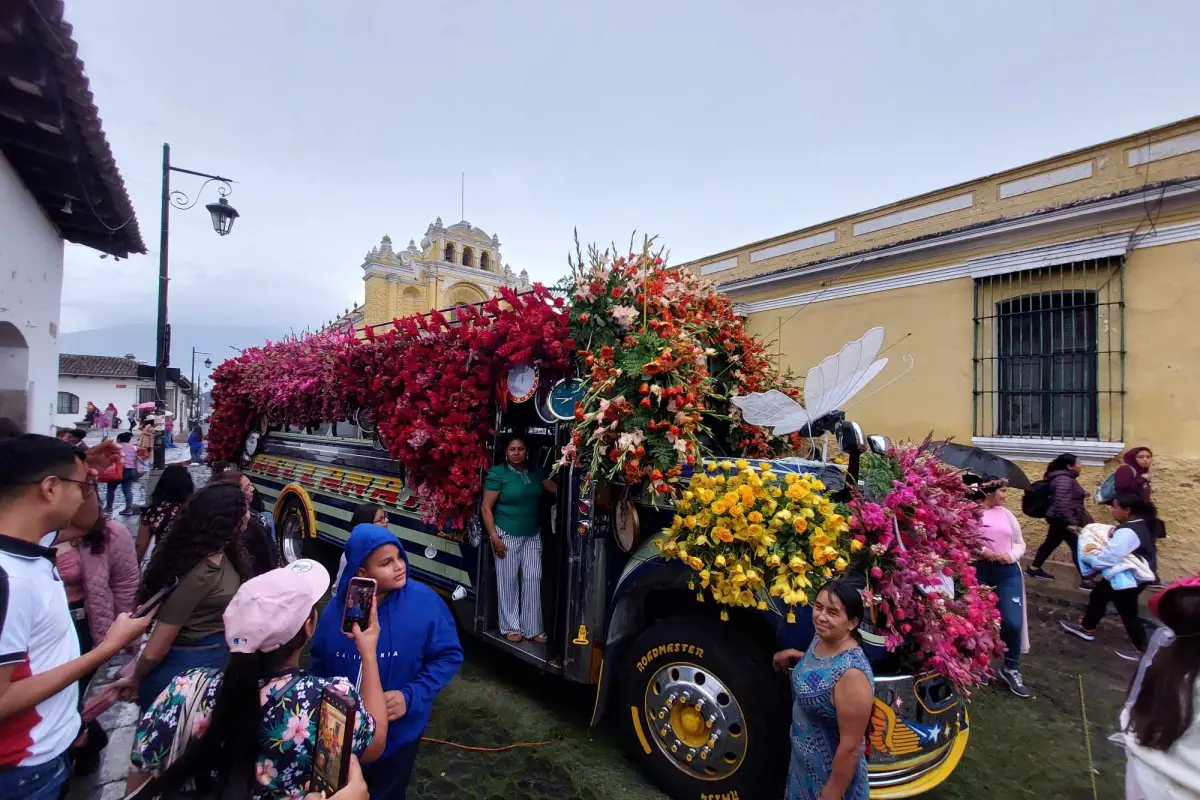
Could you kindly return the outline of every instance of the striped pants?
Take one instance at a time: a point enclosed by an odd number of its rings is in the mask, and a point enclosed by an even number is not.
[[[508,535],[497,528],[497,532],[506,548],[505,558],[495,558],[499,612],[499,626],[502,634],[521,633],[528,639],[544,634],[541,601],[542,566],[541,562],[542,544],[540,535],[519,537]]]

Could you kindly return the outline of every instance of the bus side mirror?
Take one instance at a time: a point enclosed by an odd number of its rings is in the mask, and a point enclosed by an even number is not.
[[[869,447],[872,452],[881,455],[885,455],[890,447],[890,443],[887,437],[882,435],[871,435],[868,439]]]
[[[866,449],[866,440],[861,428],[857,423],[846,421],[838,422],[836,430],[841,449],[847,453],[854,453],[861,452]]]

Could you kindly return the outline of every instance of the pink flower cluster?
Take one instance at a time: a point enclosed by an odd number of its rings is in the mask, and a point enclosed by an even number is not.
[[[886,648],[908,654],[917,670],[938,672],[950,680],[964,695],[990,675],[992,658],[1006,651],[999,637],[999,614],[996,597],[990,588],[979,584],[970,561],[979,547],[979,507],[969,499],[959,471],[940,462],[928,440],[920,445],[895,445],[889,452],[901,476],[881,504],[858,498],[851,502],[851,528],[868,553],[869,597],[874,626],[886,635]]]

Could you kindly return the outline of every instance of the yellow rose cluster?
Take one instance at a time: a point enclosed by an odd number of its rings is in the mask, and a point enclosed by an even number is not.
[[[655,542],[665,558],[681,560],[697,573],[700,589],[708,591],[719,605],[767,610],[768,595],[780,598],[789,607],[788,622],[795,622],[794,607],[807,604],[825,582],[847,569],[851,544],[848,522],[829,498],[823,483],[811,474],[776,473],[769,462],[750,463],[742,460],[704,463],[704,471],[697,470],[677,503],[673,523]],[[728,619],[728,611],[721,611],[722,619]],[[696,599],[704,600],[700,590]]]

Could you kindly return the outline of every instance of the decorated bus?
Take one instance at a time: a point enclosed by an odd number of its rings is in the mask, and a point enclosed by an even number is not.
[[[640,252],[617,258],[594,249],[572,260],[574,290],[565,298],[538,286],[473,306],[399,319],[384,329],[321,332],[247,350],[215,370],[209,459],[239,462],[263,497],[273,503],[282,560],[311,557],[336,565],[356,505],[380,504],[408,553],[412,575],[443,593],[463,630],[551,675],[597,687],[593,723],[618,727],[632,757],[657,784],[675,798],[760,798],[779,794],[788,765],[789,685],[770,665],[776,650],[809,647],[814,633],[808,603],[824,583],[840,576],[859,584],[869,612],[860,634],[876,675],[876,699],[867,745],[873,798],[910,797],[938,785],[956,768],[969,738],[967,698],[1000,650],[996,601],[968,566],[979,522],[958,470],[944,464],[931,444],[892,444],[845,419],[844,408],[883,368],[883,330],[876,328],[808,372],[802,389],[776,366],[710,282],[666,266],[648,240]],[[530,462],[555,478],[540,511],[546,641],[511,641],[499,632],[495,562],[479,515],[484,475],[513,434],[526,441]]]

